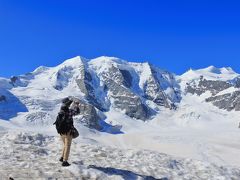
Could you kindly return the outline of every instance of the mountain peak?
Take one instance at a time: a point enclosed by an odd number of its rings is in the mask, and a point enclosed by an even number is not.
[[[221,74],[221,73],[220,69],[215,67],[215,66],[212,65],[206,68],[200,69],[199,70],[208,72],[217,74]]]
[[[58,66],[74,66],[72,67],[83,65],[81,64],[85,62],[88,60],[80,56],[77,56],[66,60],[61,64]]]
[[[238,74],[230,67],[226,67],[218,68],[214,66],[209,66],[209,67],[201,69],[195,70],[195,72],[203,74],[209,74],[224,75],[233,75],[236,74],[234,75]]]
[[[224,81],[225,80],[230,80],[234,78],[239,75],[233,69],[229,67],[226,67],[218,68],[214,66],[210,66],[202,69],[193,70],[193,69],[188,70],[188,71],[181,75],[182,79],[188,80],[199,79],[201,75],[202,76],[208,79],[215,80],[219,80],[219,79]]]
[[[228,74],[226,73],[231,74],[238,74],[230,67],[223,67],[222,69],[221,67],[221,72],[224,74]]]
[[[43,72],[44,71],[50,68],[44,66],[40,66],[36,68],[32,73],[36,75]]]
[[[128,62],[126,61],[116,57],[105,56],[101,56],[96,58],[95,58],[91,60],[91,62],[96,63],[102,63],[106,64],[113,63],[121,64],[125,64]]]

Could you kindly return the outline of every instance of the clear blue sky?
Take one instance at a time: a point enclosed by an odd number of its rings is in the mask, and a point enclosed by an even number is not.
[[[240,59],[240,1],[236,0],[187,0],[123,0],[119,1],[111,0],[49,0],[0,0],[0,77],[6,77],[22,74],[29,72],[41,65],[50,66],[54,66],[60,63],[65,59],[80,55],[88,58],[92,58],[104,55],[109,56],[114,56],[133,61],[147,61],[169,71],[180,74],[191,68],[195,69],[213,65],[217,67],[230,66],[239,73],[240,71],[239,63]]]

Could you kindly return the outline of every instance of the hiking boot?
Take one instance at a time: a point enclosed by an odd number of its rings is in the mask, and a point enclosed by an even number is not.
[[[62,166],[70,166],[70,165],[67,161],[63,161]]]
[[[63,157],[62,157],[58,160],[61,162],[63,162]]]

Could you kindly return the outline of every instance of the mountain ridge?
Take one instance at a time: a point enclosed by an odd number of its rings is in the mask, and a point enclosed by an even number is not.
[[[88,115],[91,112],[96,115],[87,121],[96,120],[103,116],[104,112],[111,111],[111,109],[116,109],[120,112],[132,118],[139,119],[145,121],[160,113],[162,107],[172,110],[177,109],[181,104],[181,98],[187,94],[200,96],[210,91],[211,95],[205,98],[205,102],[209,102],[221,109],[232,110],[240,110],[240,105],[237,103],[240,98],[238,94],[240,83],[239,75],[229,67],[225,68],[217,68],[213,66],[197,70],[190,70],[180,76],[159,68],[147,62],[142,63],[130,62],[114,57],[101,56],[90,60],[80,56],[77,56],[66,60],[62,63],[54,67],[50,67],[40,66],[33,71],[24,75],[17,76],[13,76],[9,79],[5,78],[0,78],[0,106],[4,107],[8,102],[7,94],[11,93],[14,96],[25,106],[25,103],[30,105],[19,109],[28,109],[28,113],[33,109],[38,110],[41,115],[49,116],[48,108],[52,110],[57,108],[61,98],[68,96],[72,96],[81,100],[89,109]],[[41,103],[37,104],[38,101],[48,102],[52,105],[46,107]],[[52,93],[52,96],[47,95]],[[34,109],[31,105],[34,104]],[[45,109],[43,114],[42,109]]]

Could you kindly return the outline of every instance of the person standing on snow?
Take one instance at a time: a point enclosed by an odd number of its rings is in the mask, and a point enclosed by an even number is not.
[[[56,125],[57,132],[59,133],[63,142],[63,149],[61,158],[58,160],[62,162],[62,166],[70,166],[70,164],[68,162],[69,155],[70,153],[70,149],[73,137],[71,133],[72,129],[74,128],[73,121],[73,115],[75,115],[78,113],[75,113],[71,110],[69,108],[73,101],[72,100],[68,98],[64,98],[62,101],[63,104],[62,105],[60,111],[54,124]]]

